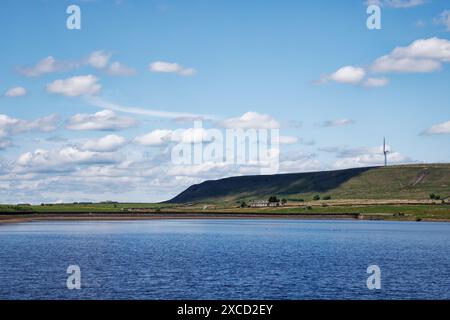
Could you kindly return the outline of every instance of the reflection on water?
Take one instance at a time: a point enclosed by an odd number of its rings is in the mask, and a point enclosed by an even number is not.
[[[0,299],[395,299],[450,299],[450,223],[382,222],[358,221],[238,220],[154,220],[122,222],[96,221],[69,222],[40,222],[0,225]],[[382,289],[370,291],[366,287],[367,267],[372,264],[380,266],[382,274]],[[66,286],[66,268],[74,264],[81,267],[82,290],[68,290]]]

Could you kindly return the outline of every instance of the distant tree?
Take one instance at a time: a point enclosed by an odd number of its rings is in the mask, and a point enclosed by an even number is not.
[[[435,198],[436,200],[440,200],[441,198],[441,196],[440,195],[436,195]]]
[[[283,198],[281,201],[281,202],[284,206],[287,202],[287,199]]]
[[[315,195],[313,198],[314,201],[317,201],[321,199],[319,195]]]
[[[331,196],[327,195],[328,196],[324,196],[323,199],[324,200],[330,200],[331,198]]]
[[[247,207],[247,205],[245,201],[242,201],[240,205],[241,208],[243,208]]]
[[[279,200],[276,196],[272,196],[267,200],[272,203],[275,202],[279,202]]]
[[[433,193],[432,192],[429,196],[431,200],[432,198],[432,200],[436,198],[436,195]]]

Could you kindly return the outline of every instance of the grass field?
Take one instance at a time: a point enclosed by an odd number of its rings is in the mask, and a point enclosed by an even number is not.
[[[325,214],[359,214],[362,218],[366,217],[371,218],[381,218],[384,220],[446,220],[450,221],[450,205],[446,204],[382,205],[384,204],[366,205],[314,205],[294,206],[271,208],[242,208],[225,206],[223,207],[209,206],[202,204],[198,204],[190,206],[179,206],[167,204],[141,204],[122,203],[118,204],[58,204],[52,205],[22,206],[0,205],[0,214],[14,215],[33,214],[74,214],[79,213],[106,214],[125,213],[131,217],[135,214],[142,213],[160,213],[162,217],[166,213],[201,213],[205,215],[225,213],[226,214],[236,214],[257,213],[269,215],[298,214],[316,215]]]
[[[9,212],[14,213],[14,212],[37,213],[58,213],[75,212],[86,213],[93,212],[91,213],[114,212],[125,212],[129,209],[146,209],[157,210],[163,207],[165,208],[176,207],[176,205],[170,204],[142,203],[124,203],[110,204],[104,203],[82,204],[74,204],[71,203],[67,204],[56,204],[34,205],[0,205],[0,213]]]

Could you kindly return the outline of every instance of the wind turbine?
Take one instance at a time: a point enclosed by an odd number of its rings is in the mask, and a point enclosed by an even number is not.
[[[384,161],[384,165],[387,166],[387,155],[389,152],[386,148],[386,140],[384,136],[383,141],[383,147]]]

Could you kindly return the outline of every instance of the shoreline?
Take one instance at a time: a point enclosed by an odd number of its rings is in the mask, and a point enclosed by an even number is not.
[[[202,219],[291,219],[298,219],[305,220],[318,219],[347,220],[358,220],[357,214],[276,214],[246,213],[194,213],[173,212],[169,213],[136,213],[132,214],[116,213],[60,213],[18,214],[0,214],[0,224],[5,223],[17,223],[39,221],[127,221],[150,220]]]
[[[136,213],[132,214],[116,213],[50,213],[16,214],[4,214],[0,213],[0,224],[20,223],[42,221],[127,221],[150,220],[165,220],[218,219],[234,219],[238,220],[251,219],[259,220],[260,219],[300,220],[350,220],[373,221],[403,221],[416,222],[416,220],[404,218],[402,219],[393,219],[393,215],[379,214],[339,213],[340,214],[326,213],[315,213],[311,214],[299,213],[285,213],[281,214],[267,213],[231,213],[227,212],[205,213],[193,213],[172,212],[168,213]],[[436,219],[426,218],[419,221],[422,222],[450,222],[450,219]]]

